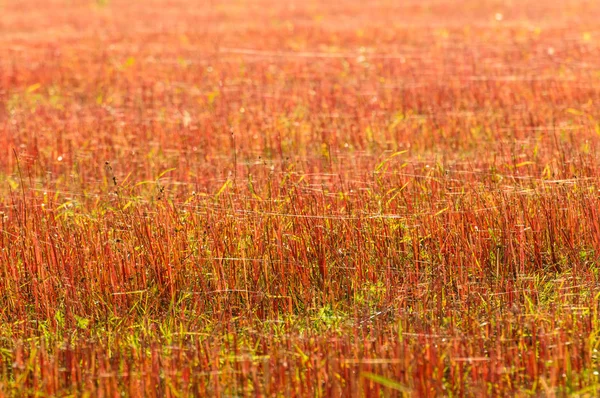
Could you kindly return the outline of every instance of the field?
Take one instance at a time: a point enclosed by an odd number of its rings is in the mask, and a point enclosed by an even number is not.
[[[345,396],[598,396],[600,392],[600,7],[600,1],[393,0],[358,1],[194,0],[0,0],[0,396],[184,397],[189,396]]]

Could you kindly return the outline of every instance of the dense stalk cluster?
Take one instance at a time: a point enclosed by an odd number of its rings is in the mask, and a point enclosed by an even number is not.
[[[378,1],[366,8],[364,2],[191,2],[28,1],[0,3],[0,358],[0,392],[10,395],[179,396],[457,396],[594,395],[599,394],[600,206],[600,97],[599,4],[581,0],[520,2],[510,5],[491,1],[419,2]]]

